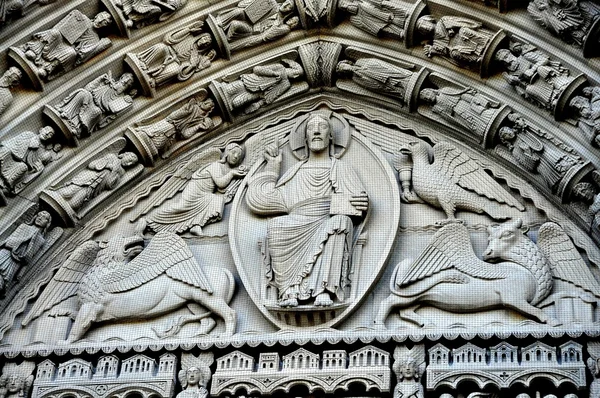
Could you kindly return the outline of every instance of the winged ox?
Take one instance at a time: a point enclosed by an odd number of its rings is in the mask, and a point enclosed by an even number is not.
[[[234,334],[236,326],[236,312],[228,306],[234,292],[235,284],[233,275],[225,268],[199,265],[185,242],[176,234],[164,231],[156,234],[144,250],[142,237],[113,237],[105,246],[93,241],[85,242],[74,251],[54,276],[23,321],[24,326],[47,311],[51,314],[61,314],[60,304],[73,297],[77,297],[79,308],[67,339],[68,343],[80,340],[94,323],[131,320],[151,319],[174,311],[186,305],[192,315],[178,317],[166,330],[157,332],[160,338],[175,335],[183,325],[192,322],[200,322],[214,314],[222,318],[225,324],[225,335]],[[216,326],[213,319],[211,327]]]

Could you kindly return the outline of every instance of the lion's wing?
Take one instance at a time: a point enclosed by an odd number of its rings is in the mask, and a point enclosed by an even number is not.
[[[44,312],[50,309],[56,305],[76,295],[81,281],[91,267],[100,249],[98,243],[94,241],[87,241],[75,249],[56,273],[34,305],[31,310],[22,322],[23,326],[27,325],[30,321],[38,317]]]
[[[182,238],[171,232],[162,231],[155,235],[143,252],[130,262],[114,269],[111,273],[102,274],[99,278],[104,290],[109,293],[115,293],[127,291],[140,286],[156,278],[164,273],[173,278],[198,287],[212,294],[212,289],[206,277],[187,245]]]
[[[498,279],[507,277],[506,272],[496,266],[484,262],[477,257],[473,250],[467,228],[463,225],[458,223],[451,223],[439,230],[433,237],[430,243],[420,255],[413,263],[408,271],[403,277],[399,278],[398,286],[404,286],[426,278],[432,275],[447,269],[454,268],[466,274],[476,278],[485,279]]]

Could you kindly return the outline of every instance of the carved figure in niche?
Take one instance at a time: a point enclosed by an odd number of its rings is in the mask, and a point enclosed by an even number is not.
[[[130,109],[133,105],[133,98],[136,94],[136,90],[130,90],[134,82],[133,75],[125,72],[118,80],[114,80],[110,72],[97,77],[83,88],[78,89],[65,98],[62,102],[55,107],[61,117],[67,124],[72,134],[79,138],[84,134],[88,134],[104,127],[111,123],[118,115]]]
[[[209,33],[203,33],[204,21],[196,21],[188,27],[166,34],[162,41],[135,55],[141,67],[150,77],[152,86],[159,86],[175,78],[180,81],[184,81],[190,78],[193,74],[209,67],[211,62],[216,57],[216,51],[211,48],[212,39]]]
[[[180,168],[154,195],[140,214],[146,215],[138,228],[141,232],[147,227],[155,232],[166,231],[180,234],[188,231],[197,236],[202,236],[202,227],[221,220],[225,204],[232,200],[241,181],[234,181],[245,176],[247,172],[246,167],[240,164],[244,158],[244,148],[238,144],[232,143],[227,145],[222,156],[220,150],[213,148],[197,155]]]
[[[231,51],[235,51],[244,48],[252,47],[264,42],[273,41],[288,34],[292,30],[299,26],[299,18],[293,14],[294,4],[293,0],[286,0],[279,4],[273,1],[267,0],[242,0],[235,8],[221,12],[216,17],[217,23],[224,32],[228,42]]]
[[[485,213],[495,219],[508,219],[504,205],[524,211],[524,206],[505,190],[474,161],[450,144],[443,142],[436,144],[433,148],[424,142],[420,141],[401,148],[400,153],[407,155],[411,155],[413,163],[412,172],[412,186],[416,195],[425,202],[444,211],[448,219],[437,224],[456,221],[455,212],[460,209],[478,213]],[[407,178],[408,175],[400,174],[400,178]],[[410,200],[412,195],[407,195],[406,200]]]
[[[157,22],[161,22],[166,20],[187,4],[187,0],[166,0],[162,1],[152,0],[110,0],[123,10],[126,20],[127,27],[139,29]]]
[[[392,294],[381,303],[375,323],[382,325],[393,307],[401,307],[400,318],[422,326],[426,323],[415,311],[422,306],[431,306],[454,313],[478,312],[502,308],[509,308],[525,316],[553,326],[558,325],[558,321],[536,307],[552,293],[555,278],[598,296],[600,292],[600,287],[577,249],[559,225],[549,222],[539,227],[537,245],[528,237],[522,227],[522,221],[518,219],[498,225],[488,227],[488,245],[483,254],[483,261],[476,256],[472,248],[467,227],[457,223],[448,224],[434,235],[429,245],[412,264],[400,263],[394,271],[390,284]],[[489,263],[490,260],[506,260],[498,263]]]
[[[569,106],[575,110],[579,118],[577,124],[579,128],[591,142],[600,147],[600,138],[598,137],[600,134],[600,87],[585,87],[582,92],[583,95],[574,97],[570,102]]]
[[[47,242],[46,237],[50,229],[51,221],[51,217],[49,213],[45,211],[41,211],[35,217],[31,223],[22,223],[15,229],[5,241],[0,243],[0,292],[4,291],[7,284],[12,281],[21,266],[26,266],[30,264],[34,258],[47,249],[47,243],[54,242],[51,240]]]
[[[600,397],[600,344],[597,342],[589,342],[587,349],[590,356],[587,360],[587,365],[593,377],[593,380],[590,385],[589,394],[589,398],[596,398]]]
[[[339,62],[336,69],[337,73],[348,73],[352,74],[352,80],[360,86],[370,91],[395,97],[404,101],[408,82],[413,75],[413,72],[378,59],[374,58],[360,58],[353,63],[347,59]]]
[[[138,161],[137,155],[132,152],[127,152],[120,154],[110,153],[92,161],[87,166],[87,168],[78,173],[69,181],[55,190],[65,200],[74,211],[78,211],[89,201],[104,192],[116,188],[125,174],[127,169],[137,165]]]
[[[581,0],[533,0],[529,4],[527,9],[531,17],[535,20],[542,26],[566,42],[574,44],[578,46],[582,46],[586,40],[588,32],[595,19],[600,15],[600,6],[591,1]]]
[[[484,137],[490,123],[496,116],[501,104],[482,95],[472,88],[458,88],[444,87],[439,89],[425,88],[419,94],[420,100],[431,106],[431,111],[440,116],[445,120],[453,124],[457,124],[480,137]]]
[[[264,105],[270,105],[278,99],[292,87],[292,81],[304,75],[304,70],[300,64],[292,60],[282,58],[281,63],[255,66],[252,73],[246,74],[242,74],[239,79],[229,83],[225,83],[221,84],[225,96],[231,106],[232,110],[243,108],[243,114],[249,114],[254,112]]]
[[[7,70],[6,70],[0,79],[0,117],[12,102],[13,96],[10,90],[19,84],[22,77],[22,73],[17,67],[11,67]]]
[[[425,351],[423,346],[416,346],[411,350],[403,346],[396,346],[394,353],[394,361],[393,370],[396,375],[398,382],[394,389],[393,398],[424,398],[424,389],[420,380],[425,370]]]
[[[398,40],[403,40],[405,35],[404,28],[408,13],[407,9],[399,6],[392,1],[386,0],[377,1],[361,0],[342,0],[338,5],[339,8],[351,14],[350,21],[356,27],[374,36],[386,36],[394,38]]]
[[[570,74],[568,69],[561,66],[560,62],[551,61],[549,56],[532,45],[512,42],[509,49],[500,49],[496,54],[495,58],[503,64],[504,68],[503,77],[510,85],[514,86],[519,94],[542,108],[552,110],[556,106],[559,96],[574,79]]]
[[[73,10],[51,29],[35,33],[32,40],[19,47],[26,57],[37,67],[36,73],[40,78],[49,80],[72,69],[76,66],[85,62],[106,49],[111,45],[110,39],[100,37],[97,31],[109,25],[113,22],[111,15],[107,12],[100,12],[91,20],[78,10]]]
[[[427,15],[418,19],[416,25],[417,29],[424,37],[432,39],[432,44],[428,44],[424,46],[424,52],[428,57],[432,57],[436,55],[442,56],[458,66],[462,66],[473,67],[481,64],[485,50],[494,35],[494,33],[482,28],[482,23],[466,18],[454,16],[443,16],[436,22],[433,16]]]
[[[43,172],[46,165],[59,157],[58,153],[62,148],[60,144],[52,144],[50,143],[55,133],[52,127],[45,126],[39,129],[38,133],[27,131],[23,132],[12,138],[0,143],[0,203],[5,202],[4,193],[15,194],[19,192],[29,183],[37,177]]]
[[[307,119],[305,131],[295,131],[291,134],[303,134],[306,155],[279,179],[282,157],[276,144],[265,147],[264,157],[267,163],[264,169],[257,173],[248,184],[247,203],[255,214],[274,217],[269,220],[267,228],[267,244],[272,274],[272,283],[278,290],[278,304],[282,307],[294,307],[311,299],[313,305],[326,307],[334,304],[334,300],[344,301],[345,287],[350,284],[348,276],[349,260],[354,243],[354,225],[360,223],[369,207],[368,197],[363,185],[350,165],[332,155],[333,139],[330,119],[320,114],[313,114]]]
[[[213,129],[222,123],[222,119],[217,116],[210,117],[214,107],[214,101],[208,97],[205,89],[199,95],[188,100],[185,105],[172,112],[166,117],[156,122],[149,124],[143,124],[130,128],[135,134],[147,136],[154,146],[155,151],[160,154],[163,154],[177,141],[185,140],[198,135],[201,135]]]
[[[73,252],[54,276],[23,322],[24,326],[50,309],[50,314],[66,312],[58,305],[76,295],[79,302],[79,309],[67,339],[68,343],[80,340],[94,323],[110,321],[115,322],[150,319],[167,314],[186,306],[191,311],[191,315],[178,316],[164,331],[155,331],[160,338],[176,335],[184,324],[200,321],[207,333],[216,326],[216,322],[210,317],[214,314],[224,319],[226,335],[234,334],[236,326],[236,313],[228,306],[235,288],[233,275],[225,268],[199,265],[184,241],[177,235],[167,232],[160,232],[153,237],[147,247],[143,248],[144,241],[140,236],[124,237],[114,236],[105,246],[93,241],[85,242]]]
[[[540,174],[552,192],[556,192],[559,183],[568,171],[573,167],[581,163],[581,159],[574,155],[565,151],[554,145],[543,144],[538,137],[545,135],[532,126],[525,119],[518,115],[513,113],[508,118],[514,123],[512,127],[507,126],[501,127],[498,133],[501,142],[508,150],[512,156],[506,157],[499,147],[496,152],[510,161],[516,160],[519,165],[529,172]]]
[[[207,398],[209,394],[207,389],[207,385],[210,380],[212,375],[210,370],[210,366],[213,362],[214,358],[212,353],[202,353],[197,357],[191,354],[183,353],[181,357],[181,369],[178,374],[178,378],[183,390],[175,398]]]
[[[2,373],[0,377],[0,398],[28,398],[34,379],[33,373],[35,368],[35,363],[30,361],[23,361],[19,366],[14,363],[7,363],[3,366]]]

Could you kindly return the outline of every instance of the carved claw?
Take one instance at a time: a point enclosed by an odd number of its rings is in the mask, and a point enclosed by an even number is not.
[[[153,327],[152,329],[159,338],[162,338],[171,337],[177,334],[181,329],[181,328],[183,321],[183,316],[179,316],[177,320],[173,320],[172,319],[168,327],[162,331],[158,330],[157,329]]]

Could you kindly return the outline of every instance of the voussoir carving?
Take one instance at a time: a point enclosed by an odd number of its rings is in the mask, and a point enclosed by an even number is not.
[[[425,371],[425,346],[418,345],[410,349],[404,346],[397,346],[394,351],[394,360],[393,369],[396,375],[398,382],[394,389],[393,398],[424,398],[424,390],[421,379]]]
[[[2,369],[2,374],[0,377],[0,398],[28,398],[34,379],[33,373],[35,368],[35,362],[29,361],[24,361],[19,365],[12,363],[6,363]]]
[[[184,390],[177,395],[176,398],[207,398],[209,393],[206,387],[212,376],[210,368],[214,360],[213,354],[204,352],[197,357],[191,354],[183,353],[181,359],[181,369],[178,374],[178,378],[181,385]]]

